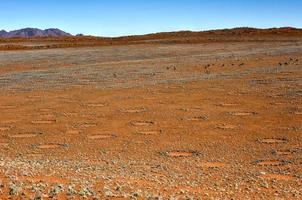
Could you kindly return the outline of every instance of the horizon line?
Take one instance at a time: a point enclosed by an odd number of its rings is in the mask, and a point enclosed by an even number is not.
[[[21,30],[26,29],[37,29],[41,30],[56,29],[63,31],[73,36],[81,35],[89,37],[89,36],[93,37],[97,37],[116,38],[123,37],[140,36],[156,34],[167,33],[187,32],[203,32],[214,31],[225,30],[242,29],[246,28],[247,29],[269,30],[270,29],[282,29],[287,28],[291,29],[302,30],[302,27],[290,26],[279,26],[265,27],[245,26],[236,26],[232,27],[223,28],[203,29],[198,30],[188,29],[182,29],[167,31],[150,32],[139,34],[133,34],[113,35],[109,36],[94,34],[74,33],[70,33],[69,31],[59,28],[50,28],[52,27],[46,28],[28,27],[10,30],[2,29],[0,29],[0,31],[4,31],[9,32]]]

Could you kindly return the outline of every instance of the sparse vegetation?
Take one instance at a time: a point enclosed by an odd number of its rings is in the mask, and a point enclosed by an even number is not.
[[[301,65],[300,30],[282,29],[259,30],[239,29],[199,33],[189,32],[169,33],[112,39],[87,37],[69,38],[45,38],[0,40],[2,50],[15,43],[22,49],[26,43],[35,51],[0,51],[0,199],[131,199],[301,199],[301,143]]]

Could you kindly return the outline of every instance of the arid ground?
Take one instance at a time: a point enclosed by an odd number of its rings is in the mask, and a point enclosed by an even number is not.
[[[243,32],[229,37],[219,33],[215,38],[181,40],[166,36],[162,39],[143,37],[138,41],[124,42],[103,43],[89,46],[91,41],[84,45],[58,45],[48,40],[7,40],[1,41],[0,64],[0,199],[191,199],[302,199],[302,34],[288,34],[271,33],[266,35]],[[30,48],[43,43],[44,47]]]

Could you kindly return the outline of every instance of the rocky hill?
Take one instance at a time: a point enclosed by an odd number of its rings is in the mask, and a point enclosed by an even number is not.
[[[19,37],[23,38],[42,37],[61,37],[72,36],[72,35],[63,31],[59,29],[54,28],[48,29],[43,30],[35,28],[26,28],[24,29],[16,30],[8,32],[4,30],[1,30],[0,33],[0,37],[3,38],[15,38]]]

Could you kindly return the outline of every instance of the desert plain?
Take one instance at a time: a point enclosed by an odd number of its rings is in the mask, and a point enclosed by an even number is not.
[[[248,29],[236,29],[223,31],[167,33],[110,39],[85,37],[76,38],[0,39],[0,199],[180,199],[302,199],[302,31],[293,29],[252,30]]]

